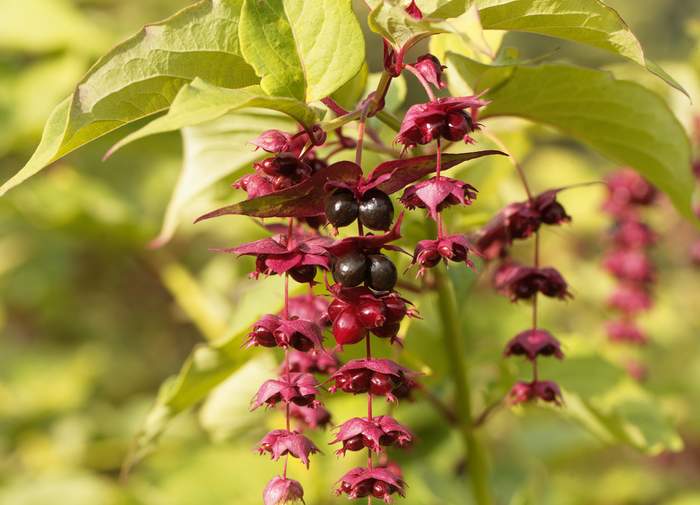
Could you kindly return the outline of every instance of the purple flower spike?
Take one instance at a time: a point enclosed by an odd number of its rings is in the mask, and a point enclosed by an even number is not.
[[[653,263],[644,251],[640,250],[631,250],[622,249],[612,251],[604,258],[603,263],[604,267],[613,275],[619,279],[633,282],[648,283],[653,281],[655,276]]]
[[[273,460],[279,460],[279,458],[288,454],[301,460],[308,469],[309,465],[309,455],[320,452],[311,440],[299,433],[285,430],[273,430],[266,435],[258,444],[258,450],[259,454],[269,453]]]
[[[549,403],[553,403],[558,406],[563,405],[563,399],[560,389],[557,384],[551,381],[541,381],[529,382],[518,381],[512,388],[509,394],[509,400],[511,404],[525,403],[535,399],[539,399]]]
[[[494,275],[494,285],[497,291],[507,296],[513,301],[532,298],[537,291],[546,296],[561,299],[566,299],[572,297],[568,290],[568,285],[562,276],[556,269],[549,267],[540,268],[528,267],[512,262],[506,262],[499,267]]]
[[[292,403],[301,406],[317,407],[319,403],[315,398],[318,383],[312,374],[298,373],[290,373],[288,377],[282,377],[264,382],[253,399],[251,405],[251,410],[254,410],[263,405],[270,407],[282,402],[289,404]]]
[[[447,68],[441,64],[438,58],[431,54],[426,54],[419,57],[413,66],[427,82],[439,89],[445,88],[447,84],[442,79],[443,70]]]
[[[472,251],[472,247],[465,235],[451,235],[446,236],[441,239],[419,241],[415,249],[413,257],[412,264],[417,264],[421,267],[418,272],[419,276],[423,275],[427,269],[432,268],[439,264],[441,260],[461,263],[465,263],[467,267],[473,268],[473,263],[468,257],[469,252]]]
[[[547,331],[539,329],[530,329],[520,333],[508,342],[505,352],[505,356],[518,355],[524,355],[533,362],[539,356],[553,356],[561,360],[564,356],[561,350],[559,341]]]
[[[404,481],[389,470],[385,468],[354,468],[345,474],[339,481],[339,486],[336,491],[336,495],[347,494],[350,499],[364,498],[370,496],[378,499],[382,499],[385,503],[391,503],[391,495],[398,494],[403,497],[405,493],[404,489],[405,485]]]
[[[401,203],[409,209],[420,208],[427,209],[432,219],[437,220],[439,212],[450,206],[459,204],[466,205],[470,205],[477,195],[477,190],[469,184],[459,180],[442,176],[439,179],[435,177],[408,187],[400,199]]]
[[[298,503],[305,503],[303,499],[304,493],[302,486],[298,481],[284,478],[280,476],[276,476],[268,483],[263,492],[263,501],[264,505],[280,505]]]

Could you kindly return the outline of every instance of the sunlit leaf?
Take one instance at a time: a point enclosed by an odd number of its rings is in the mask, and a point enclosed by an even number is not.
[[[483,110],[482,118],[502,116],[516,116],[554,127],[566,134],[587,144],[615,162],[632,167],[669,195],[679,211],[689,217],[693,215],[690,204],[693,186],[690,167],[690,145],[685,131],[668,106],[659,96],[634,82],[617,80],[607,72],[565,65],[519,66],[490,66],[450,53],[448,60],[477,92],[489,89],[485,96],[492,102]]]
[[[168,108],[180,88],[195,77],[200,77],[213,84],[233,88],[251,85],[258,82],[253,70],[243,59],[239,50],[237,28],[242,0],[203,0],[161,23],[146,26],[140,33],[115,48],[99,60],[79,83],[72,96],[67,98],[54,109],[46,124],[41,142],[32,157],[20,171],[0,188],[0,196],[66,154],[126,124]]]
[[[317,118],[316,111],[304,103],[293,98],[268,96],[262,90],[260,86],[255,85],[237,89],[230,89],[213,85],[197,78],[181,89],[175,98],[167,114],[156,119],[142,128],[129,135],[119,142],[110,150],[109,154],[136,140],[152,135],[177,130],[187,126],[193,126],[217,119],[226,114],[245,108],[264,108],[284,113],[295,119],[301,124],[309,128],[315,123]]]
[[[350,0],[317,0],[313,1],[295,0],[245,0],[241,15],[240,30],[241,51],[260,77],[262,88],[270,95],[293,97],[306,102],[319,100],[329,95],[349,80],[359,71],[364,59],[364,38],[358,22],[353,13]]]
[[[482,24],[485,29],[509,30],[536,33],[587,44],[624,57],[644,66],[672,86],[687,95],[683,87],[655,63],[646,59],[641,45],[617,11],[598,0],[476,0]]]

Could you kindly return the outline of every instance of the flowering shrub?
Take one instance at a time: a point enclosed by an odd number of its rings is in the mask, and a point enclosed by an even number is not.
[[[2,193],[71,151],[124,125],[159,112],[165,112],[114,145],[108,156],[132,141],[158,133],[183,130],[187,161],[162,232],[153,245],[162,247],[173,235],[183,204],[215,182],[231,176],[236,202],[205,213],[196,222],[232,216],[254,220],[269,236],[215,250],[252,263],[250,279],[280,278],[282,308],[270,301],[236,342],[231,336],[206,346],[208,360],[195,355],[158,398],[157,423],[140,434],[134,461],[158,438],[169,418],[200,401],[257,350],[281,357],[281,364],[256,387],[250,410],[273,410],[285,418],[257,442],[257,452],[281,465],[262,491],[264,505],[304,502],[305,490],[289,459],[297,459],[307,468],[324,453],[313,431],[334,425],[328,441],[341,458],[366,451],[366,463],[338,474],[334,493],[353,499],[390,501],[409,495],[410,482],[391,451],[420,445],[420,438],[401,422],[401,402],[429,400],[461,435],[475,503],[493,504],[487,452],[477,430],[500,404],[546,403],[566,408],[567,384],[540,371],[540,358],[571,358],[568,349],[539,320],[544,297],[573,303],[574,288],[555,267],[541,263],[541,233],[573,221],[560,201],[562,187],[532,194],[527,176],[489,120],[498,116],[522,117],[563,131],[605,155],[635,168],[611,175],[605,210],[617,219],[604,267],[621,282],[608,303],[624,315],[607,326],[610,340],[642,343],[646,338],[631,316],[650,307],[655,270],[645,251],[656,239],[636,210],[653,202],[658,186],[685,215],[690,215],[689,155],[682,129],[663,102],[652,91],[593,69],[557,64],[527,64],[507,48],[497,53],[481,44],[482,29],[527,31],[577,41],[647,65],[639,44],[615,12],[596,0],[572,7],[553,1],[496,2],[384,0],[368,2],[367,26],[374,32],[382,67],[369,86],[363,31],[349,0],[302,1],[204,0],[120,46],[100,60],[50,118],[44,139],[27,165],[0,189]],[[513,312],[531,304],[531,324],[506,337],[504,357],[522,358],[533,368],[529,378],[501,380],[495,403],[478,416],[472,409],[488,396],[483,383],[471,383],[461,312],[467,303],[455,297],[455,279],[465,271],[474,277],[486,262],[494,261],[493,288],[514,303]],[[461,171],[477,159],[487,167],[508,156],[519,174],[527,199],[508,203],[474,233],[475,222],[456,218],[496,193]],[[433,370],[414,355],[401,354],[412,321],[421,318],[439,337],[436,353],[444,354],[445,370]],[[366,397],[366,407],[341,420],[326,401],[345,395]],[[396,95],[405,79],[416,79],[426,97],[401,111]],[[620,419],[619,412],[603,412],[577,397],[579,419]],[[207,129],[233,119],[236,141],[222,139]],[[452,400],[445,402],[427,382],[435,375],[449,383]],[[633,445],[638,440],[614,425],[594,429]],[[226,153],[214,168],[200,153],[223,148]],[[533,260],[523,260],[513,246],[528,239]],[[648,69],[678,89],[680,85],[653,64]],[[420,314],[428,298],[437,307]],[[428,53],[418,43],[431,38]],[[247,113],[260,115],[245,125]],[[226,229],[222,218],[210,225]]]

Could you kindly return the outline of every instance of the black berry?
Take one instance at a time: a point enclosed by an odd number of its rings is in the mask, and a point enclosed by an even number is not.
[[[294,280],[300,283],[308,283],[313,281],[315,277],[316,273],[316,267],[312,265],[303,265],[294,268],[289,271],[289,273]]]
[[[367,276],[367,259],[364,254],[357,252],[351,252],[337,259],[333,269],[333,279],[344,287],[354,287],[363,283]]]
[[[329,222],[337,228],[349,225],[357,219],[358,215],[358,204],[353,193],[349,190],[341,189],[332,193],[326,200],[325,209],[326,216]]]
[[[378,190],[374,189],[367,192],[363,197],[359,205],[359,218],[361,223],[368,228],[374,230],[387,230],[391,227],[394,212],[393,205],[390,198],[386,194]]]
[[[376,291],[391,291],[396,284],[398,276],[396,266],[386,256],[379,254],[368,256],[369,270],[369,274],[367,278],[367,286]]]

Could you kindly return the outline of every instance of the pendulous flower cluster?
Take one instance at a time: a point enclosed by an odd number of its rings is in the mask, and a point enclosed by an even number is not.
[[[538,327],[538,295],[564,300],[572,297],[568,284],[559,271],[552,267],[541,267],[540,262],[540,248],[539,231],[542,225],[559,225],[572,221],[563,206],[556,199],[561,189],[553,189],[537,195],[531,195],[524,174],[519,171],[529,198],[525,201],[509,204],[495,215],[492,219],[475,237],[476,247],[487,260],[499,259],[500,263],[493,275],[494,288],[513,302],[525,300],[532,304],[532,326],[512,338],[506,345],[504,356],[522,356],[532,363],[532,378],[528,381],[518,381],[507,396],[512,404],[528,402],[536,399],[560,405],[563,401],[559,386],[554,382],[540,379],[538,373],[538,357],[564,358],[560,343],[550,332]],[[520,263],[509,257],[509,248],[515,239],[522,240],[534,236],[534,259],[531,267]]]
[[[201,219],[227,214],[287,218],[287,224],[265,224],[272,236],[218,251],[256,259],[251,277],[284,276],[284,307],[279,314],[265,314],[252,326],[244,347],[282,348],[285,357],[278,376],[262,383],[250,406],[284,409],[286,425],[270,432],[258,442],[258,453],[285,461],[282,473],[271,480],[262,495],[265,505],[304,501],[302,484],[288,477],[288,457],[297,458],[308,468],[311,456],[320,452],[304,431],[330,424],[330,413],[322,406],[318,393],[322,384],[331,392],[367,396],[367,414],[351,418],[337,426],[332,444],[339,444],[336,455],[367,450],[367,465],[349,470],[339,481],[335,492],[352,498],[375,498],[389,503],[394,495],[404,496],[406,487],[400,468],[386,457],[388,448],[405,449],[413,444],[412,432],[387,413],[375,415],[374,400],[382,396],[389,406],[411,397],[419,375],[392,360],[375,356],[374,339],[401,346],[399,332],[403,319],[418,316],[410,301],[395,290],[400,276],[390,254],[403,251],[398,245],[404,213],[396,215],[391,195],[404,190],[398,200],[409,210],[425,211],[437,224],[437,237],[419,241],[411,257],[421,276],[444,261],[473,265],[469,257],[473,248],[465,235],[448,232],[441,213],[451,206],[472,204],[478,191],[467,182],[444,176],[442,172],[463,161],[500,152],[490,151],[443,155],[440,141],[472,143],[470,133],[479,128],[476,118],[478,108],[487,103],[476,97],[435,98],[431,87],[444,88],[443,67],[433,55],[423,55],[413,64],[396,63],[395,71],[411,70],[425,87],[430,101],[409,108],[395,140],[407,149],[434,143],[436,154],[388,161],[366,174],[362,168],[362,152],[366,120],[373,102],[369,99],[361,101],[357,141],[343,135],[342,128],[333,131],[339,140],[330,142],[317,127],[292,134],[275,130],[266,131],[251,143],[271,155],[253,166],[254,171],[233,185],[249,194],[243,206],[219,209]],[[323,345],[326,330],[335,338],[335,351],[363,343],[366,356],[343,363]],[[329,158],[342,150],[355,148],[355,161],[329,162]],[[290,281],[309,285],[307,294],[289,297]],[[354,225],[358,231],[336,239],[340,229]],[[341,109],[329,98],[322,102],[336,113]],[[325,288],[325,296],[319,295],[317,287]],[[329,377],[320,383],[319,374]]]
[[[656,241],[656,234],[643,219],[640,211],[654,202],[657,192],[653,186],[631,169],[621,169],[611,174],[607,179],[608,196],[603,206],[604,211],[612,217],[614,222],[609,232],[609,240],[610,248],[603,258],[603,266],[617,281],[617,286],[608,299],[608,306],[620,315],[606,324],[606,331],[609,339],[614,342],[640,345],[646,343],[648,338],[646,334],[636,321],[638,314],[651,308],[653,304],[652,289],[655,279],[655,269],[649,251]]]

